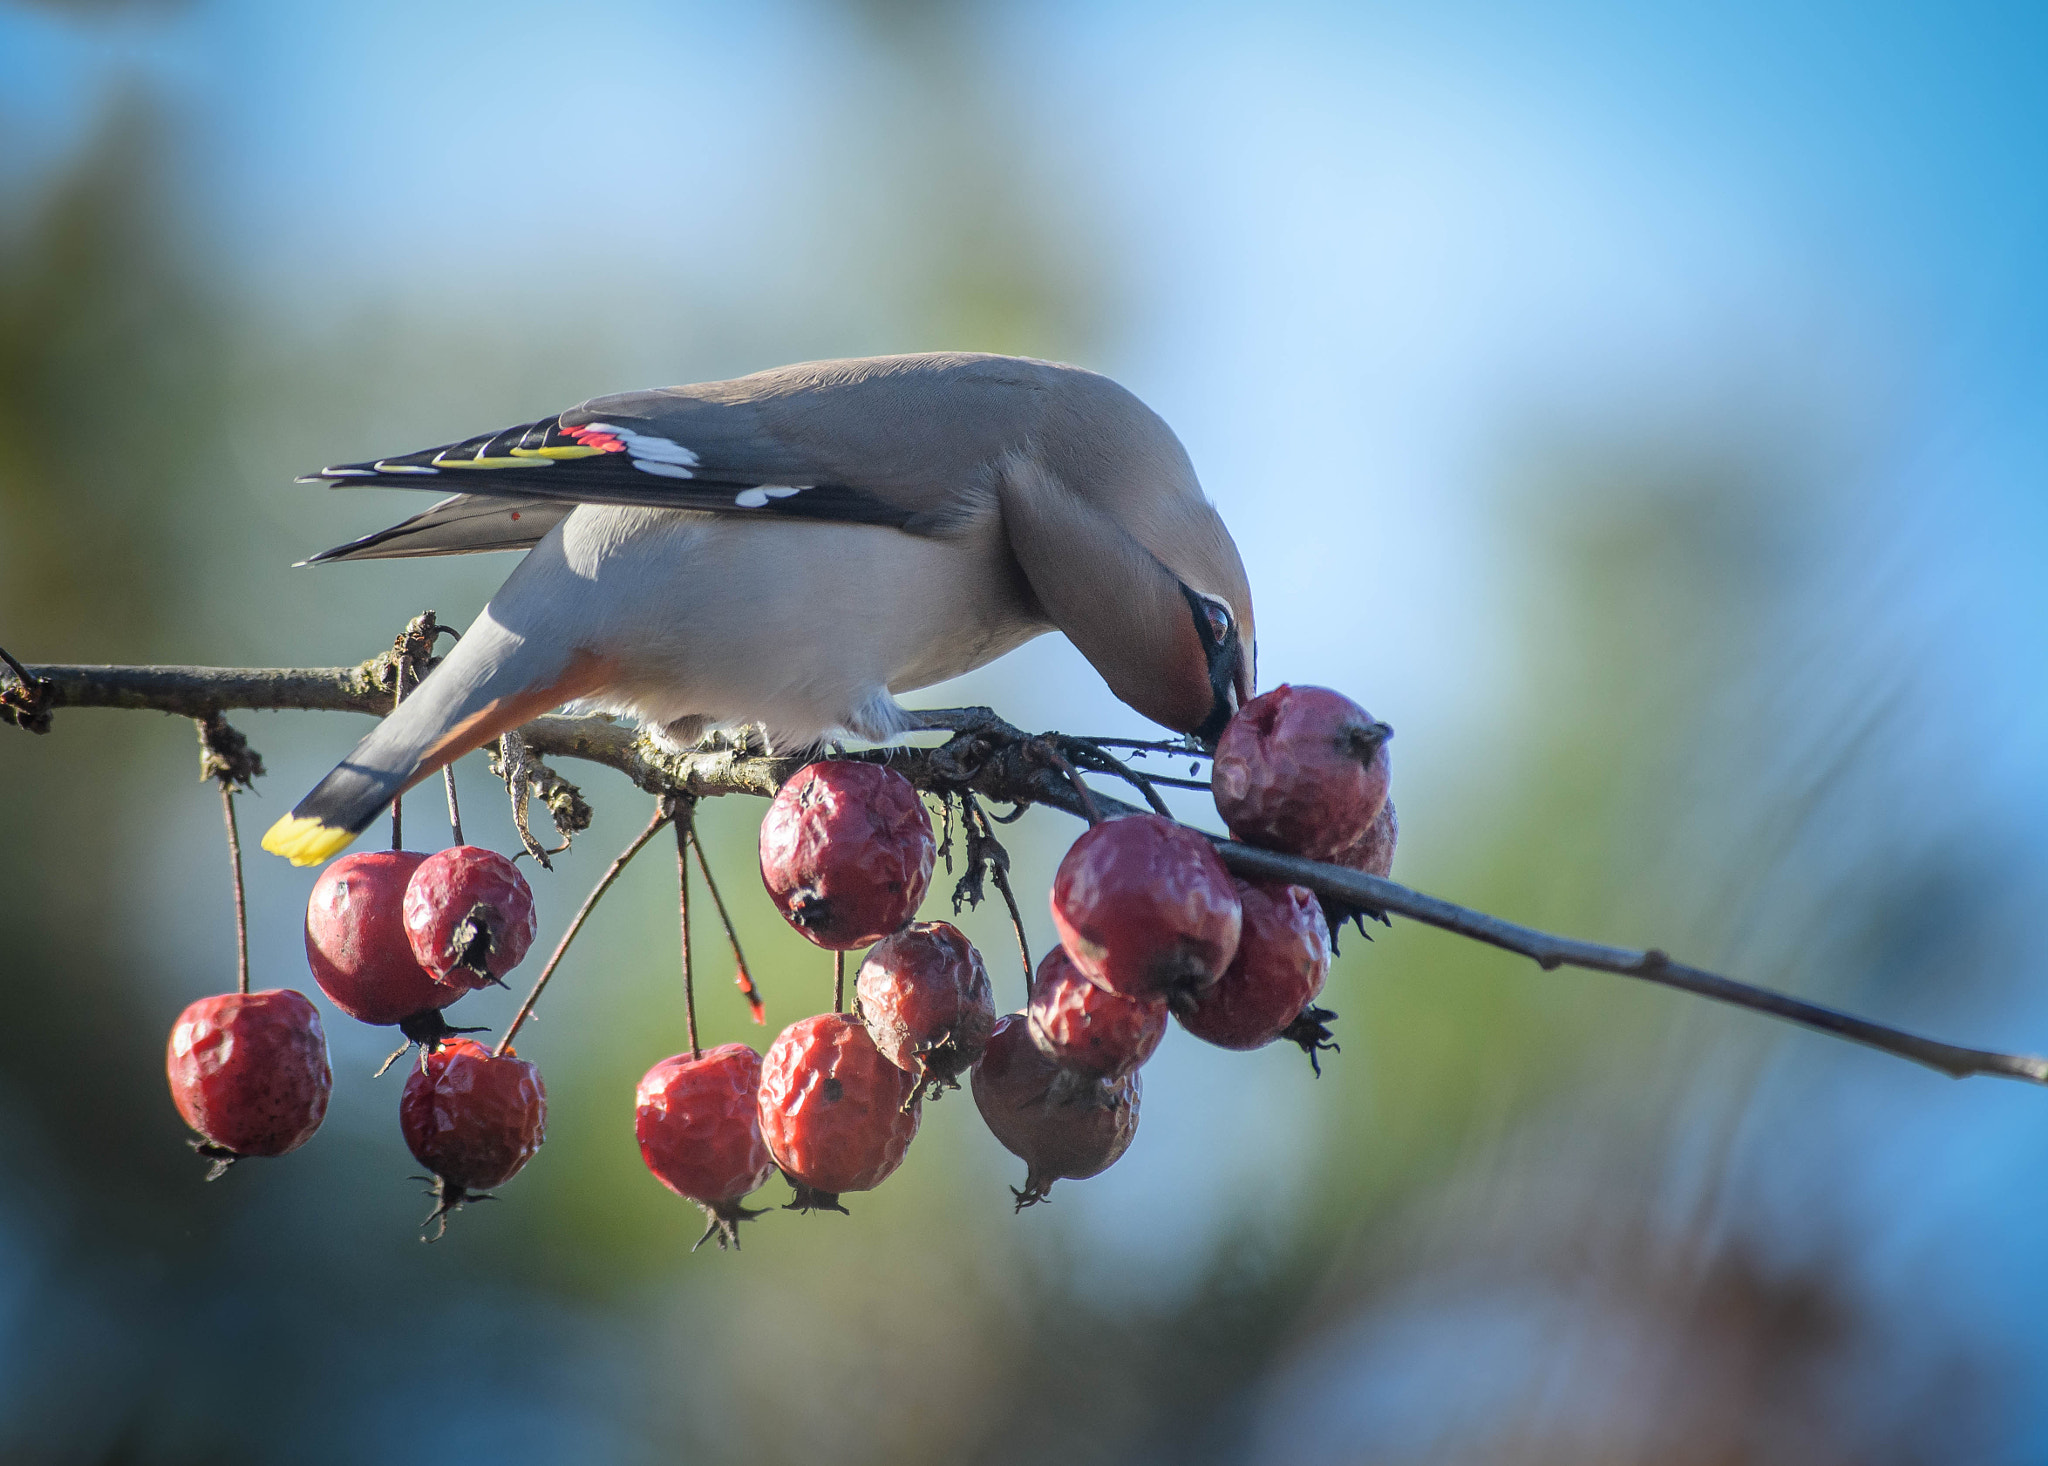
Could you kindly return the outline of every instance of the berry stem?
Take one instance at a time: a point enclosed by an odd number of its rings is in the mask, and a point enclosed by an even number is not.
[[[987,866],[1006,905],[1012,924],[1022,966],[1024,986],[1024,1002],[1027,1007],[1032,997],[1033,966],[1020,909],[1007,875],[1007,859],[990,856]],[[971,794],[963,791],[961,795],[963,825],[971,832],[979,820],[979,838],[970,838],[970,849],[985,849],[992,845],[1000,853],[1002,848],[995,838],[988,813]]]
[[[519,1029],[530,1016],[541,994],[573,940],[598,902],[617,878],[627,864],[653,837],[669,819],[666,809],[660,807],[648,825],[608,867],[580,908],[513,1018],[494,1053],[499,1057],[506,1055]]]
[[[691,951],[691,926],[688,858],[692,835],[692,820],[686,816],[674,820],[677,854],[681,940],[681,967],[684,995],[686,1030],[692,1058],[699,1059],[702,1055],[697,1035]]]
[[[390,815],[391,829],[391,850],[402,851],[402,806],[403,798],[402,793],[392,798]],[[408,664],[401,655],[395,670],[395,682],[396,688],[393,701],[393,713],[401,706],[405,690],[405,676]]]
[[[444,782],[453,842],[457,846],[465,845],[458,802],[454,766],[452,762],[443,767]]]
[[[835,1012],[844,1012],[845,952],[834,950],[834,972],[833,1007]]]
[[[219,779],[232,878],[237,940],[238,974],[238,992],[246,996],[250,991],[250,974],[243,867],[234,802],[234,793],[228,777]]]
[[[688,814],[691,842],[697,863],[732,951],[736,965],[736,983],[749,1005],[752,1018],[756,1024],[765,1024],[765,1007],[745,960],[737,934],[705,856],[703,846],[694,826],[694,804]]]

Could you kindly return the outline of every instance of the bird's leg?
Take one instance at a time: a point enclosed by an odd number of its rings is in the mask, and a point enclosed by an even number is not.
[[[909,721],[904,724],[902,732],[943,731],[957,733],[983,734],[1020,739],[1028,736],[1001,718],[988,706],[905,711]]]

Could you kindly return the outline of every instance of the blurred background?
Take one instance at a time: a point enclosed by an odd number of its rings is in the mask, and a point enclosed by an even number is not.
[[[461,625],[510,568],[505,556],[293,570],[290,562],[421,508],[402,493],[294,487],[293,474],[548,414],[595,394],[833,356],[955,347],[1055,356],[1115,375],[1174,423],[1244,550],[1258,599],[1261,678],[1334,684],[1394,724],[1401,880],[1517,919],[1684,958],[1969,1043],[2048,1050],[2043,634],[2048,618],[2048,36],[2032,8],[1989,4],[1193,6],[782,0],[752,6],[162,3],[0,4],[0,644],[24,660],[325,665],[360,660],[426,606]],[[10,1462],[657,1462],[2038,1462],[2048,1440],[2048,1096],[1993,1079],[1964,1082],[1616,977],[1553,972],[1410,925],[1346,943],[1327,992],[1343,1046],[1317,1081],[1294,1049],[1227,1055],[1176,1032],[1147,1071],[1142,1132],[1118,1167],[1013,1218],[1013,1162],[960,1095],[934,1105],[903,1171],[843,1216],[770,1215],[737,1254],[689,1253],[701,1219],[643,1172],[629,1125],[637,1075],[682,1043],[671,863],[646,856],[595,918],[520,1045],[547,1075],[550,1143],[521,1177],[426,1248],[382,1032],[327,1009],[336,1100],[312,1145],[206,1186],[163,1086],[162,1038],[185,1002],[233,984],[232,926],[217,807],[182,719],[71,711],[45,739],[0,729],[0,1457]],[[750,1026],[714,933],[700,932],[708,1036],[755,1042],[828,1002],[826,960],[779,927],[751,874],[756,803],[711,803],[703,823],[768,1000],[771,1028]],[[924,704],[989,701],[1023,726],[1143,734],[1066,644],[1048,637]],[[242,809],[252,842],[367,726],[349,715],[241,714],[271,773]],[[616,775],[573,766],[598,819],[538,885],[548,943],[647,810]],[[313,874],[251,855],[256,982],[307,987],[299,925]],[[1038,950],[1050,870],[1077,827],[1040,811],[1009,832]],[[503,798],[477,757],[462,768],[473,837],[511,847]],[[1019,1001],[1006,925],[988,908],[968,918],[1008,1007]],[[458,1011],[501,1025],[515,999],[493,992]]]

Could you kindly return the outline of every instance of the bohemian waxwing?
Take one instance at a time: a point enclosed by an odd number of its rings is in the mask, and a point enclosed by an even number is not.
[[[317,556],[309,563],[511,549],[530,551],[448,655],[355,750],[263,838],[264,848],[302,865],[325,861],[363,831],[396,795],[462,754],[556,705],[633,716],[665,742],[686,747],[710,727],[758,724],[772,747],[806,748],[837,729],[881,741],[916,723],[894,695],[960,675],[1055,627],[1067,635],[1126,704],[1167,727],[1211,743],[1254,687],[1253,606],[1237,550],[1169,427],[1130,393],[1102,376],[1068,366],[994,355],[942,354],[815,362],[718,382],[601,397],[554,417],[407,456],[327,468],[311,481],[463,490],[404,523]]]

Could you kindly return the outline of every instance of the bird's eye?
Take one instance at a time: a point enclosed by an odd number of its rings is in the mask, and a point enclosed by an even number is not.
[[[1227,639],[1233,625],[1229,610],[1220,602],[1204,597],[1201,604],[1211,636],[1215,644],[1221,646]]]

